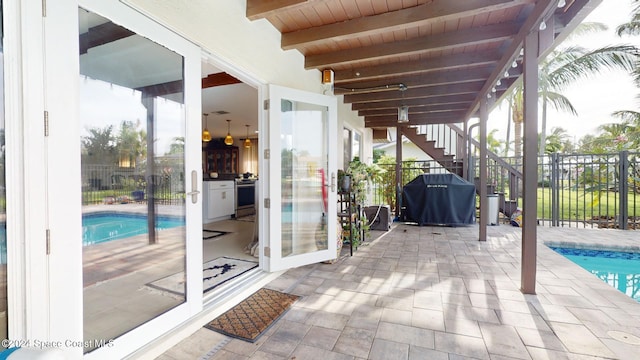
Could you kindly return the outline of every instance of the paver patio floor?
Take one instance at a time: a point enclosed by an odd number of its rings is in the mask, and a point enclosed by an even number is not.
[[[352,257],[347,256],[332,264],[315,264],[289,270],[265,287],[303,296],[256,344],[233,339],[202,328],[157,359],[495,359],[640,359],[640,304],[545,246],[543,242],[571,244],[586,242],[638,249],[639,233],[631,231],[538,227],[538,265],[536,295],[525,295],[520,290],[521,229],[506,225],[489,227],[487,242],[478,242],[478,226],[456,227],[422,227],[397,223],[390,232],[374,232],[380,237],[361,246]]]

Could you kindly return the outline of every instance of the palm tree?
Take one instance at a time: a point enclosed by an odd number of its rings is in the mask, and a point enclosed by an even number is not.
[[[631,15],[631,20],[628,22],[620,25],[616,28],[616,32],[618,36],[629,35],[636,35],[640,34],[640,1],[636,0],[632,1],[639,4],[633,8]]]
[[[185,137],[175,137],[174,136],[173,141],[170,145],[170,148],[168,153],[165,154],[184,154]]]
[[[612,116],[620,119],[622,124],[625,125],[626,129],[625,135],[627,136],[629,141],[632,148],[637,149],[640,145],[640,112],[636,111],[628,110],[615,111],[617,112],[612,113]]]
[[[625,35],[631,36],[635,36],[640,35],[640,1],[634,0],[633,2],[638,3],[634,7],[631,13],[631,19],[629,22],[619,25],[616,30],[617,35],[621,37]],[[640,66],[636,66],[632,74],[635,82],[640,87]]]
[[[561,91],[574,82],[600,73],[604,70],[621,69],[627,71],[632,71],[640,53],[636,47],[628,45],[614,45],[592,50],[577,46],[572,46],[555,50],[548,55],[539,67],[539,96],[542,100],[542,122],[541,143],[546,143],[546,119],[548,106],[577,115],[577,112],[567,97],[561,94]],[[524,115],[523,111],[522,96],[523,89],[521,84],[515,87],[513,110],[515,153],[516,157],[521,156],[522,141],[521,128]],[[580,25],[575,33],[579,35],[607,28],[603,25],[589,23]],[[542,146],[540,150],[541,155],[545,152]]]
[[[117,163],[116,138],[113,133],[113,125],[110,125],[103,128],[92,128],[88,129],[89,135],[83,136],[82,143],[82,150],[83,162],[90,164],[104,164],[113,165]]]
[[[546,139],[546,143],[544,146],[544,153],[549,154],[565,150],[565,147],[569,139],[569,135],[566,130],[560,127],[554,127],[551,129],[551,133]],[[545,139],[544,137],[540,136],[540,140]]]
[[[492,129],[489,134],[488,133],[486,138],[487,144],[487,150],[494,153],[499,153],[503,145],[503,143],[500,139],[496,138],[495,133],[499,130],[497,129]],[[476,136],[476,140],[479,140],[477,134]],[[476,152],[480,150],[477,148],[475,148]],[[507,145],[504,146],[508,147]]]
[[[630,131],[633,131],[633,127],[624,122],[622,123],[612,123],[600,125],[597,129],[602,133],[594,138],[591,145],[595,148],[600,150],[600,152],[614,152],[629,149],[632,145],[628,135]]]

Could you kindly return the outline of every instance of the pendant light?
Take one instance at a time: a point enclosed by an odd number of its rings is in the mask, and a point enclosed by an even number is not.
[[[408,114],[409,108],[408,106],[404,105],[404,93],[407,89],[407,86],[401,83],[398,86],[402,96],[401,105],[398,109],[398,115],[397,122],[400,123],[405,123],[409,122]]]
[[[230,121],[232,120],[227,119],[228,127],[228,132],[224,140],[224,143],[229,146],[233,144],[233,139],[230,134]]]
[[[209,142],[211,139],[211,135],[208,129],[207,128],[207,120],[208,114],[203,114],[205,118],[204,130],[202,132],[202,141],[205,142]]]
[[[249,125],[245,125],[247,129],[247,134],[246,138],[244,142],[244,147],[248,149],[251,147],[251,140],[249,138]]]

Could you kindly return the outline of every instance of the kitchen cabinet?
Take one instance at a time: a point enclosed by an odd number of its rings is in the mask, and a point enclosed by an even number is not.
[[[203,200],[203,217],[205,223],[231,218],[231,216],[235,214],[235,194],[234,181],[205,181],[203,185],[204,195]]]
[[[203,150],[205,164],[205,168],[204,170],[207,174],[212,172],[220,174],[238,174],[239,168],[238,166],[239,162],[239,149],[235,146],[227,146],[223,148],[207,148]]]

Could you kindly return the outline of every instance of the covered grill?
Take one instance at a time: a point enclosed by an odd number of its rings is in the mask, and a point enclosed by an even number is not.
[[[455,226],[456,225],[473,224],[475,220],[475,185],[454,174],[421,174],[403,187],[403,194],[404,220],[418,223],[420,225],[434,224]]]

